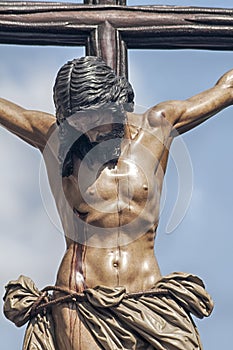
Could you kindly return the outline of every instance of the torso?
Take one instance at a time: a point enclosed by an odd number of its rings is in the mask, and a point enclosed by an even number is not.
[[[113,287],[118,285],[125,286],[128,293],[150,289],[161,276],[154,254],[154,242],[155,234],[158,223],[160,198],[164,173],[166,169],[168,153],[171,141],[169,137],[171,129],[169,125],[162,120],[158,120],[158,125],[151,126],[146,115],[142,116],[131,115],[129,121],[131,137],[122,142],[121,155],[115,168],[110,169],[106,167],[98,173],[99,164],[94,164],[93,169],[76,159],[74,174],[68,178],[64,178],[62,185],[64,192],[58,196],[53,180],[52,188],[67,237],[68,247],[58,272],[57,285],[78,291],[100,285]],[[64,205],[64,195],[68,199],[69,205]],[[72,214],[75,207],[76,213]]]

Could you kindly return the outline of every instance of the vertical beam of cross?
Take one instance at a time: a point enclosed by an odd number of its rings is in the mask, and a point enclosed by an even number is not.
[[[88,43],[86,47],[86,55],[101,56],[107,64],[113,68],[117,73],[119,75],[128,75],[128,64],[127,49],[125,41],[123,41],[119,32],[107,21],[98,26],[94,32],[93,30],[89,38]],[[113,5],[126,6],[126,0],[84,0],[84,4],[93,5]]]

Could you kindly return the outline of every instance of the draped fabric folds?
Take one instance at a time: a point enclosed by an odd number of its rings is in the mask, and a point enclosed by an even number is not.
[[[39,314],[32,318],[30,316],[31,310],[33,305],[42,294],[37,288],[34,283],[30,278],[21,275],[16,281],[10,281],[6,287],[6,292],[4,298],[4,313],[7,318],[19,327],[23,325],[29,321],[24,337],[23,350],[56,350],[54,338],[54,332],[52,316],[51,313]]]
[[[203,282],[197,277],[190,274],[180,273],[172,273],[157,282],[153,289],[169,290],[169,295],[161,293],[154,295],[143,295],[139,297],[127,296],[124,286],[112,288],[101,286],[93,288],[89,288],[84,291],[85,297],[83,301],[76,302],[77,312],[101,348],[107,350],[154,350],[202,350],[198,333],[189,313],[191,313],[200,318],[210,315],[213,308],[213,303],[209,295],[205,290]],[[52,316],[49,311],[44,314],[39,314],[32,318],[30,316],[32,305],[42,294],[28,277],[20,276],[19,280],[9,282],[6,288],[4,311],[5,315],[19,327],[29,321],[24,340],[23,350],[57,350],[55,344]],[[68,303],[63,305],[68,308]]]

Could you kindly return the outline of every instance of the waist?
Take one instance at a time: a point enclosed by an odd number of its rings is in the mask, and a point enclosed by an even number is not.
[[[148,242],[143,244],[143,238],[140,238],[129,245],[111,248],[97,248],[74,243],[70,244],[59,269],[57,279],[57,285],[63,287],[80,292],[87,288],[92,288],[98,285],[104,285],[109,287],[124,286],[127,292],[135,292],[141,290],[146,290],[152,287],[161,277],[160,271],[156,259],[154,255],[153,242]]]

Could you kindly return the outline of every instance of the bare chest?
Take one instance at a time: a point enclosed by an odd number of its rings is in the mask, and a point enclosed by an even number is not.
[[[68,186],[65,186],[69,198],[73,198],[72,202],[72,206],[81,211],[89,212],[88,207],[94,208],[98,210],[104,206],[108,206],[110,212],[113,205],[115,213],[115,206],[119,206],[119,211],[130,203],[143,205],[143,203],[156,197],[157,201],[161,191],[163,175],[163,169],[161,169],[161,158],[164,151],[164,145],[158,137],[141,131],[133,140],[126,139],[122,141],[121,153],[116,166],[106,165],[96,162],[90,165],[80,160],[76,168],[76,172],[68,182]]]
[[[119,160],[117,165],[112,169],[107,166],[93,179],[87,177],[81,176],[79,183],[79,189],[84,200],[90,204],[104,202],[109,205],[111,201],[128,203],[130,201],[142,201],[147,198],[149,190],[151,190],[154,185],[153,176],[149,176],[145,170],[137,164],[131,160],[123,158]]]

